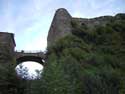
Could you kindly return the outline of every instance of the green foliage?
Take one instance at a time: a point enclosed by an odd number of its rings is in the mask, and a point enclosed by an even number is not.
[[[1,61],[0,68],[0,94],[125,94],[125,22],[124,15],[120,14],[121,15],[117,15],[116,19],[112,19],[104,25],[96,25],[94,29],[91,30],[87,24],[78,24],[78,23],[74,21],[70,22],[73,27],[72,34],[65,37],[57,41],[56,42],[52,47],[46,48],[48,49],[46,63],[42,74],[41,79],[31,80],[19,79],[21,78],[17,77],[13,66],[8,64],[8,62],[13,61],[12,56],[8,56],[7,49],[5,53],[0,52],[1,53],[0,57]],[[7,58],[8,65],[4,64]],[[24,75],[26,72],[26,70],[22,71]],[[1,49],[5,50],[5,47]]]
[[[0,94],[23,94],[25,89],[26,89],[26,82],[19,78],[16,73],[15,69],[15,65],[16,63],[14,57],[12,56],[12,52],[10,52],[10,51],[7,46],[6,48],[4,45],[4,47],[0,45]]]
[[[10,63],[11,64],[0,64],[0,94],[20,94],[24,93],[24,89],[26,88],[24,85],[25,81],[21,81],[21,79],[17,77],[17,75],[15,71],[15,66]]]
[[[33,82],[32,87],[34,87],[34,89],[32,89],[33,93],[31,94],[124,94],[125,92],[125,39],[125,21],[120,19],[124,18],[122,16],[122,14],[119,19],[110,21],[105,26],[97,25],[93,31],[89,31],[87,26],[86,25],[82,26],[73,21],[71,23],[74,28],[72,32],[72,35],[69,35],[57,41],[55,45],[51,47],[48,48],[48,52],[47,53],[48,57],[47,60],[47,64],[44,69],[41,79]],[[40,88],[35,88],[38,87]]]

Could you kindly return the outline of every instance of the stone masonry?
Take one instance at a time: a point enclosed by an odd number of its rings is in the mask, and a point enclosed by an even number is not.
[[[93,31],[95,28],[95,27],[99,25],[104,26],[110,21],[114,20],[118,20],[122,17],[125,17],[122,15],[125,15],[125,14],[118,14],[115,16],[104,16],[93,18],[88,19],[86,18],[75,18],[70,15],[66,9],[62,8],[58,9],[55,13],[55,15],[52,22],[48,35],[47,40],[47,45],[48,47],[54,45],[55,42],[59,39],[67,35],[72,33],[72,28],[73,30],[72,23],[72,22],[76,22],[78,24],[82,26],[87,26],[89,30],[89,31]]]
[[[61,8],[57,10],[54,17],[49,31],[47,41],[47,46],[53,45],[54,42],[60,38],[70,33],[71,33],[71,21],[72,17],[71,16],[66,9]]]
[[[10,62],[13,58],[14,54],[14,49],[16,45],[15,44],[14,38],[14,34],[5,32],[0,32],[0,63]]]

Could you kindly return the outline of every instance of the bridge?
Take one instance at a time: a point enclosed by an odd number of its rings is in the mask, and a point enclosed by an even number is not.
[[[15,55],[17,63],[18,64],[19,64],[26,61],[32,61],[37,62],[43,65],[44,65],[45,61],[44,63],[45,57],[45,53],[41,51],[32,52],[30,51],[26,51],[28,52],[21,50],[23,51],[15,51]]]

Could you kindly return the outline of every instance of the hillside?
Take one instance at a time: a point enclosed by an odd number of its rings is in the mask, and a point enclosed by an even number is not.
[[[87,22],[83,24],[79,24],[78,20],[72,20],[71,23],[72,28],[71,32],[57,40],[56,40],[54,44],[48,47],[47,59],[47,63],[46,67],[45,67],[42,75],[42,79],[39,81],[34,82],[33,87],[40,87],[38,88],[33,88],[33,92],[37,91],[37,93],[31,93],[34,94],[124,94],[125,92],[125,14],[119,14],[114,17],[106,16],[98,18],[87,20]],[[94,23],[93,25],[91,22],[92,20]]]
[[[104,16],[90,19],[76,18],[72,17],[65,9],[59,9],[56,13],[49,31],[47,41],[48,39],[48,44],[45,62],[44,68],[40,79],[32,80],[28,80],[18,77],[14,69],[16,61],[15,62],[14,56],[11,51],[9,47],[13,47],[13,45],[8,44],[11,42],[0,42],[0,75],[0,94],[125,94],[125,14],[118,14],[115,16]],[[26,71],[25,68],[23,72],[25,76]],[[5,39],[10,39],[2,37]],[[1,45],[6,45],[2,47]]]

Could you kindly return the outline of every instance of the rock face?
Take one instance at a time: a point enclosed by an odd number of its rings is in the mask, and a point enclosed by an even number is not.
[[[48,46],[53,45],[53,43],[61,37],[62,37],[70,33],[71,33],[71,22],[72,18],[69,13],[68,13],[66,9],[60,8],[62,9],[58,9],[56,12],[54,17],[49,31],[47,40],[48,44]]]
[[[3,62],[4,63],[8,61],[12,61],[11,60],[9,60],[13,58],[10,58],[14,56],[14,50],[15,46],[14,35],[12,33],[0,32],[0,63]]]
[[[103,16],[89,19],[83,18],[75,18],[70,15],[66,9],[60,8],[62,9],[58,9],[56,12],[51,25],[48,35],[47,39],[47,43],[48,47],[54,45],[55,41],[56,41],[61,38],[67,35],[72,33],[73,25],[72,27],[72,22],[76,22],[78,24],[82,26],[87,26],[89,29],[91,31],[95,29],[95,27],[99,25],[104,26],[110,21],[115,20],[119,20],[121,18],[123,19],[125,16],[125,14],[117,14],[117,15],[113,17],[114,16]]]

